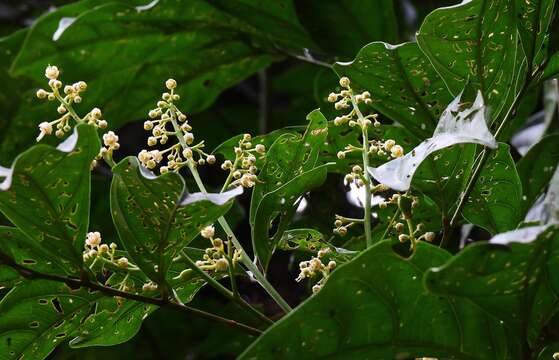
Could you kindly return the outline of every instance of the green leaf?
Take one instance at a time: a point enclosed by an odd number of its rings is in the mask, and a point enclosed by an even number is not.
[[[315,48],[317,47],[312,40],[306,30],[299,22],[292,0],[260,0],[256,2],[252,0],[239,0],[235,1],[223,0],[206,0],[212,5],[226,13],[245,23],[244,26],[239,27],[244,30],[247,26],[246,32],[260,36],[264,36],[266,40],[274,42],[281,46],[301,51],[304,48]]]
[[[543,78],[545,80],[550,79],[558,76],[559,74],[559,51],[550,56],[550,59],[545,68],[542,79]]]
[[[438,294],[467,299],[497,318],[521,338],[527,337],[529,343],[533,345],[537,339],[542,328],[558,310],[559,298],[559,278],[555,270],[559,265],[559,233],[555,227],[540,235],[535,241],[529,242],[528,236],[520,231],[507,232],[506,246],[496,244],[506,243],[495,238],[488,243],[477,243],[468,246],[443,266],[430,270],[425,277],[425,282],[429,290]]]
[[[389,242],[381,242],[371,247],[354,259],[333,272],[321,290],[271,327],[241,355],[240,359],[280,359],[296,357],[300,359],[333,358],[356,359],[406,359],[424,357],[468,359],[492,359],[519,358],[518,342],[508,337],[506,332],[497,319],[487,314],[469,300],[431,295],[423,289],[422,276],[430,267],[443,265],[451,257],[445,251],[425,243],[419,243],[416,253],[409,259],[402,258],[393,251]]]
[[[179,84],[177,92],[183,95],[177,105],[187,113],[198,112],[212,104],[221,92],[278,59],[278,55],[258,49],[251,36],[242,30],[243,23],[202,0],[185,1],[175,0],[163,0],[146,10],[139,11],[132,5],[139,1],[119,1],[100,3],[96,1],[83,1],[65,6],[47,14],[33,24],[17,57],[10,68],[13,76],[31,78],[35,87],[45,87],[44,68],[49,63],[58,65],[62,71],[61,80],[70,82],[84,80],[89,84],[81,107],[87,111],[95,105],[102,109],[112,128],[117,128],[132,120],[144,118],[164,90],[163,82],[170,77],[175,78]],[[37,126],[45,112],[36,111],[33,117],[28,116],[26,107],[20,107],[18,114],[13,118],[2,145],[2,153],[9,152],[14,157],[14,149],[32,141]],[[68,17],[75,21],[53,41],[53,37],[62,19]]]
[[[89,220],[91,162],[99,152],[100,144],[96,129],[88,125],[77,125],[74,134],[56,148],[41,144],[37,145],[20,155],[15,161],[11,169],[6,169],[6,177],[0,185],[0,211],[30,239],[28,243],[35,251],[52,260],[56,260],[71,273],[76,271],[81,266],[83,248]]]
[[[427,56],[454,96],[460,92],[468,82],[475,88],[482,92],[486,103],[492,110],[492,122],[501,118],[508,110],[518,90],[518,81],[525,76],[525,56],[519,39],[515,9],[516,0],[499,1],[473,0],[456,5],[435,10],[426,17],[417,34],[418,45]]]
[[[4,360],[19,359],[44,359],[61,343],[72,336],[81,324],[82,320],[90,313],[95,302],[102,296],[98,293],[91,293],[86,289],[70,290],[65,284],[42,280],[26,281],[12,289],[0,302],[0,312],[2,316],[0,323],[0,359]]]
[[[117,303],[114,298],[105,297],[98,302],[95,315],[88,317],[79,328],[76,337],[70,341],[70,346],[74,348],[81,348],[93,346],[114,346],[128,341],[134,337],[139,331],[144,320],[158,308],[157,306],[131,300],[123,299],[121,304]],[[201,280],[195,280],[181,285],[177,287],[177,294],[183,303],[187,303],[191,301],[197,293],[206,283]]]
[[[41,250],[35,245],[33,241],[16,228],[5,226],[0,226],[0,250],[4,255],[8,256],[18,264],[24,266],[29,269],[49,274],[65,275],[67,270],[61,263],[59,258]],[[0,276],[0,284],[3,286],[12,286],[23,279],[15,270],[9,271],[5,270],[6,272],[4,276]],[[12,278],[4,278],[10,273],[14,275]]]
[[[528,210],[545,190],[553,176],[554,170],[559,164],[559,148],[557,145],[559,142],[559,134],[553,134],[543,138],[529,150],[524,157],[520,159],[516,165],[519,177],[522,183],[523,194],[522,201],[522,215],[526,214]]]
[[[332,55],[352,58],[362,47],[370,42],[381,40],[394,43],[398,37],[398,28],[393,0],[365,1],[343,0],[323,0],[319,2],[300,0],[295,0],[295,5],[299,18],[318,45]],[[370,21],[370,16],[362,16],[362,14],[376,14],[375,21]]]
[[[510,154],[508,144],[499,143],[499,148],[490,155],[483,168],[464,208],[462,214],[468,221],[485,229],[493,234],[515,229],[522,218],[521,204],[522,200],[522,184],[518,175],[515,164]]]
[[[111,186],[111,213],[121,241],[133,260],[149,278],[163,286],[166,282],[165,278],[171,261],[178,251],[183,248],[198,235],[202,228],[212,223],[229,210],[233,202],[232,198],[239,194],[238,189],[217,195],[187,194],[184,182],[181,176],[175,173],[167,173],[157,177],[141,166],[136,157],[128,157],[113,168],[114,177]]]
[[[287,181],[286,183],[263,196],[254,214],[254,224],[252,230],[252,240],[255,253],[262,264],[266,268],[275,249],[284,232],[289,224],[298,204],[299,198],[312,189],[321,185],[326,179],[328,165],[321,165],[317,167],[302,173]],[[270,227],[276,218],[279,218],[277,226],[274,233],[270,234]]]
[[[317,164],[319,157],[321,148],[328,134],[328,122],[319,110],[314,110],[307,117],[309,124],[303,135],[288,133],[279,136],[270,147],[266,154],[266,163],[261,169],[258,177],[259,181],[254,188],[251,201],[250,214],[250,222],[253,227],[255,223],[256,212],[263,197],[267,194],[277,189],[295,177],[314,168]]]
[[[391,119],[400,123],[419,138],[423,139],[431,135],[446,105],[451,102],[452,98],[444,83],[430,63],[428,58],[422,53],[416,43],[407,43],[395,46],[379,42],[364,46],[358,54],[354,61],[347,63],[338,63],[333,66],[339,76],[347,76],[359,88],[368,90],[371,94],[372,108]]]
[[[518,22],[518,28],[524,51],[528,60],[529,64],[533,64],[533,70],[537,69],[547,56],[547,46],[549,35],[548,31],[552,20],[555,0],[537,0],[533,1],[515,0]]]

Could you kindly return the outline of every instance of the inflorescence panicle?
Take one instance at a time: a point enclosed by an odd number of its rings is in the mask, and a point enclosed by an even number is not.
[[[229,254],[231,247],[225,248],[223,240],[215,237],[215,229],[213,225],[209,225],[202,229],[200,233],[202,237],[208,239],[211,243],[211,247],[205,249],[205,252],[203,256],[203,260],[199,260],[195,263],[200,269],[205,271],[222,272],[228,271],[229,266],[235,267],[236,263],[241,259],[241,252],[236,250]]]
[[[222,170],[230,171],[222,190],[224,191],[231,187],[240,186],[247,188],[253,187],[256,184],[257,178],[256,174],[258,170],[256,165],[257,157],[263,158],[265,155],[266,149],[263,144],[258,144],[254,146],[251,142],[252,138],[250,134],[244,134],[239,141],[237,146],[234,148],[235,158],[233,161],[229,160],[224,161],[221,166]]]
[[[86,91],[88,85],[83,81],[79,81],[71,85],[64,85],[59,79],[60,72],[57,66],[47,65],[45,72],[46,79],[49,79],[48,84],[51,90],[40,89],[36,92],[36,96],[40,99],[46,99],[49,101],[59,101],[57,112],[62,116],[54,121],[46,122],[41,122],[38,127],[40,132],[36,140],[39,141],[46,135],[50,135],[54,132],[57,137],[61,138],[72,129],[72,119],[76,124],[83,123],[91,124],[103,129],[107,127],[107,121],[102,119],[102,114],[100,109],[94,108],[82,118],[76,112],[72,105],[81,103],[82,99],[82,93]]]
[[[306,278],[313,278],[319,276],[320,278],[319,280],[312,288],[313,293],[316,293],[320,291],[330,274],[336,267],[337,263],[333,260],[329,260],[327,264],[324,264],[323,261],[326,256],[330,251],[330,248],[324,248],[319,250],[317,256],[310,259],[311,260],[300,262],[299,265],[300,272],[295,281],[299,282]]]
[[[175,93],[177,82],[173,79],[168,79],[165,83],[168,92],[163,92],[161,100],[157,102],[157,107],[148,112],[149,120],[144,122],[144,130],[151,131],[151,135],[147,141],[148,146],[164,145],[168,142],[170,137],[176,137],[179,142],[163,150],[143,150],[138,154],[138,158],[142,165],[149,169],[153,169],[160,165],[159,170],[161,174],[171,171],[178,171],[186,165],[194,166],[207,164],[214,164],[216,160],[215,156],[204,152],[204,140],[194,144],[194,136],[192,132],[192,127],[189,123],[185,114],[179,110],[175,103],[181,97]],[[165,165],[161,164],[165,157],[167,161]]]

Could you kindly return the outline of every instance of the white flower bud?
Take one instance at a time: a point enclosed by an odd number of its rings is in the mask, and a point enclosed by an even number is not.
[[[100,109],[98,108],[93,108],[90,113],[91,115],[94,119],[100,119],[102,115],[102,113]]]
[[[327,100],[329,101],[327,102],[332,102],[332,103],[337,101],[338,100],[338,96],[337,94],[332,92],[332,93],[329,94]]]
[[[340,86],[344,87],[345,88],[349,88],[350,84],[350,82],[349,78],[345,77],[341,77],[339,81]]]
[[[98,127],[102,129],[103,129],[107,128],[108,124],[106,120],[99,120],[97,123]]]
[[[183,137],[184,141],[189,145],[193,143],[194,139],[194,135],[192,133],[188,132],[186,132]]]
[[[143,126],[144,130],[152,130],[154,125],[153,122],[148,120],[149,121],[145,121]]]
[[[216,161],[216,157],[213,155],[208,155],[206,158],[206,160],[210,165],[215,163]]]
[[[190,148],[186,148],[182,151],[182,155],[187,159],[191,159],[193,157],[193,153],[191,149]]]
[[[391,150],[394,146],[397,143],[393,140],[391,139],[384,141],[384,148],[387,150]]]
[[[257,144],[255,147],[256,152],[260,154],[264,154],[266,150],[265,146],[262,144]]]
[[[157,144],[157,138],[153,137],[148,137],[148,139],[147,143],[149,146],[153,146]]]
[[[103,135],[103,141],[104,145],[110,148],[115,148],[118,144],[119,137],[112,131],[110,131]]]
[[[433,232],[428,232],[426,233],[425,233],[424,237],[426,241],[430,242],[434,241],[435,237],[435,233]]]
[[[36,94],[37,98],[42,99],[46,98],[47,97],[49,93],[43,89],[38,89],[40,90],[37,90]]]
[[[177,84],[176,80],[169,78],[165,83],[167,89],[171,90],[175,88],[176,88]]]
[[[223,258],[221,258],[217,260],[215,264],[215,270],[218,272],[222,272],[227,270],[229,265],[227,259]]]
[[[117,260],[117,265],[122,268],[128,268],[129,264],[129,262],[127,258],[126,257],[122,257]]]

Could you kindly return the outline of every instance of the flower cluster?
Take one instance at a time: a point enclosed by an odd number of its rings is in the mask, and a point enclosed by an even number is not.
[[[98,108],[94,108],[82,118],[79,117],[73,108],[73,104],[79,104],[82,100],[82,94],[87,88],[87,84],[83,81],[79,81],[71,85],[65,85],[58,79],[60,72],[56,66],[48,65],[45,71],[45,75],[49,80],[48,84],[51,91],[39,89],[35,95],[40,99],[46,99],[51,102],[57,100],[59,104],[57,111],[62,117],[50,122],[42,122],[38,125],[40,133],[36,140],[39,141],[46,135],[51,135],[56,126],[55,135],[60,138],[72,129],[70,123],[72,119],[77,123],[88,123],[103,128],[107,128],[107,121],[102,119],[102,113]]]
[[[102,243],[102,238],[100,232],[89,232],[86,237],[85,243],[84,245],[83,260],[87,262],[93,259],[95,263],[99,259],[107,260],[120,268],[124,269],[128,269],[131,265],[126,257],[119,257],[118,259],[114,256],[117,249],[117,246],[114,242],[109,245]]]
[[[138,155],[139,160],[147,169],[153,169],[161,163],[165,157],[167,160],[167,164],[160,167],[160,172],[165,173],[169,171],[177,171],[181,168],[186,165],[192,166],[208,164],[214,164],[216,160],[215,156],[203,152],[204,142],[202,141],[194,145],[194,136],[192,132],[192,126],[188,123],[187,116],[180,111],[173,102],[180,100],[179,95],[174,92],[177,82],[173,79],[168,79],[165,84],[166,88],[170,91],[162,93],[162,100],[157,102],[157,107],[149,111],[148,115],[150,119],[144,122],[144,130],[151,131],[151,135],[147,141],[148,146],[154,146],[158,144],[165,145],[168,141],[170,137],[176,137],[179,142],[164,150],[142,150]]]
[[[251,142],[252,138],[250,134],[244,134],[239,141],[238,146],[234,148],[235,157],[235,161],[225,160],[220,167],[224,170],[229,171],[229,174],[224,186],[223,189],[226,190],[230,187],[234,187],[239,185],[248,188],[252,187],[256,184],[257,178],[256,174],[258,170],[256,166],[257,156],[263,157],[266,151],[264,144],[256,144],[254,147]]]
[[[224,242],[219,238],[214,238],[215,234],[215,229],[213,225],[211,225],[204,228],[200,231],[201,236],[211,241],[212,247],[205,249],[205,253],[203,256],[203,260],[196,261],[196,266],[205,271],[224,272],[228,270],[230,264],[229,259],[231,259],[232,265],[234,267],[241,257],[241,253],[235,250],[231,257],[229,257],[224,247]]]
[[[331,260],[325,265],[321,260],[330,252],[330,248],[324,248],[318,251],[317,257],[312,257],[309,261],[304,261],[299,264],[300,272],[296,279],[297,283],[306,278],[312,278],[316,276],[321,276],[320,280],[315,284],[312,288],[313,293],[317,293],[322,287],[326,281],[331,272],[335,269],[336,265],[335,261]]]
[[[401,214],[398,220],[390,226],[399,234],[398,237],[399,241],[403,243],[410,241],[410,245],[413,250],[418,242],[422,240],[429,242],[433,242],[436,235],[432,232],[424,232],[425,227],[423,223],[418,223],[415,227],[412,220],[413,216],[413,209],[419,205],[419,198],[406,194],[393,194],[389,200],[382,202],[378,205],[382,208],[386,208],[390,204],[396,204],[398,207]]]

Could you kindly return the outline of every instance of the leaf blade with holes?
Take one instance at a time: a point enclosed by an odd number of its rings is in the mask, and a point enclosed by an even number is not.
[[[254,252],[264,267],[267,268],[270,259],[277,245],[290,223],[300,197],[312,189],[319,186],[325,181],[328,170],[329,164],[325,164],[314,168],[295,177],[280,187],[264,195],[255,212],[254,220],[254,224],[252,228],[252,237]],[[269,232],[272,221],[279,216],[276,232],[270,237]]]
[[[66,275],[66,269],[61,263],[59,258],[49,253],[40,251],[31,239],[24,235],[21,231],[14,227],[0,226],[0,248],[1,256],[7,256],[15,261],[15,263],[30,269],[44,273],[54,275]],[[18,274],[11,279],[0,280],[0,286],[4,286],[11,287],[25,279]]]
[[[89,314],[94,303],[103,296],[99,293],[91,293],[84,289],[70,290],[64,283],[56,283],[44,280],[25,281],[14,288],[0,301],[0,312],[2,316],[0,323],[0,356],[2,360],[25,358],[40,359],[46,358],[50,352],[63,341],[72,336],[78,328],[82,320]]]
[[[518,35],[514,1],[504,1],[490,2],[483,0],[473,0],[456,5],[437,9],[428,15],[424,20],[417,35],[418,45],[430,60],[434,67],[441,76],[452,94],[457,95],[468,82],[475,88],[481,91],[487,104],[492,110],[491,123],[503,117],[515,98],[520,84],[524,79],[526,61]]]
[[[296,357],[300,359],[323,358],[410,358],[427,356],[447,358],[476,359],[516,358],[519,354],[515,339],[509,339],[497,319],[487,315],[470,302],[450,297],[444,298],[424,292],[421,279],[426,269],[444,264],[451,256],[446,252],[423,242],[419,243],[416,254],[407,260],[394,253],[389,242],[385,241],[374,245],[345,265],[334,271],[320,292],[309,299],[270,328],[241,355],[241,359],[273,358],[278,359]]]
[[[249,217],[251,226],[255,226],[256,211],[261,201],[265,195],[275,190],[298,175],[315,167],[319,157],[321,148],[328,134],[328,123],[326,119],[319,110],[313,110],[307,117],[309,123],[302,137],[298,134],[288,133],[280,135],[269,148],[266,154],[266,161],[259,174],[259,180],[254,188],[251,201],[250,213]]]
[[[536,341],[542,328],[556,311],[556,305],[559,300],[559,278],[556,272],[551,270],[559,267],[559,232],[556,227],[535,236],[537,240],[526,242],[526,234],[520,230],[507,233],[506,242],[500,241],[496,244],[493,239],[488,243],[478,243],[468,246],[443,266],[428,271],[425,276],[425,283],[430,292],[437,294],[468,299],[500,320],[520,338],[526,336],[531,346]]]
[[[393,160],[377,168],[369,167],[368,171],[377,181],[386,185],[395,190],[406,191],[410,188],[414,175],[420,164],[434,152],[456,144],[469,143],[476,143],[496,149],[497,143],[487,127],[485,114],[486,110],[481,93],[479,91],[471,107],[463,109],[462,94],[456,97],[447,107],[443,113],[431,138],[426,140],[404,156]]]
[[[91,163],[98,153],[100,146],[99,139],[95,128],[88,125],[77,125],[73,135],[57,148],[40,144],[31,148],[16,159],[9,174],[0,185],[0,211],[30,239],[28,243],[34,250],[60,262],[70,273],[75,273],[81,266],[83,249],[89,218]]]
[[[140,165],[136,157],[129,157],[120,162],[113,170],[114,175],[111,186],[111,213],[121,241],[133,260],[148,277],[162,286],[166,283],[166,272],[174,255],[198,235],[201,228],[212,223],[227,212],[233,203],[231,199],[240,193],[236,190],[218,195],[210,194],[206,196],[199,193],[187,195],[184,181],[177,173],[169,173],[156,177]]]
[[[500,143],[499,147],[489,158],[482,169],[477,181],[462,212],[462,214],[469,222],[484,228],[492,234],[513,230],[518,224],[522,218],[521,204],[522,200],[522,185],[516,169],[515,164],[510,154],[508,145]]]
[[[429,62],[428,58],[423,54],[415,43],[407,43],[395,46],[379,42],[374,42],[362,48],[354,61],[349,63],[338,63],[334,65],[335,71],[341,76],[346,76],[359,87],[370,92],[373,100],[372,107],[377,111],[391,119],[401,123],[421,140],[429,136],[436,126],[437,121],[443,110],[443,106],[453,100],[444,83]]]

